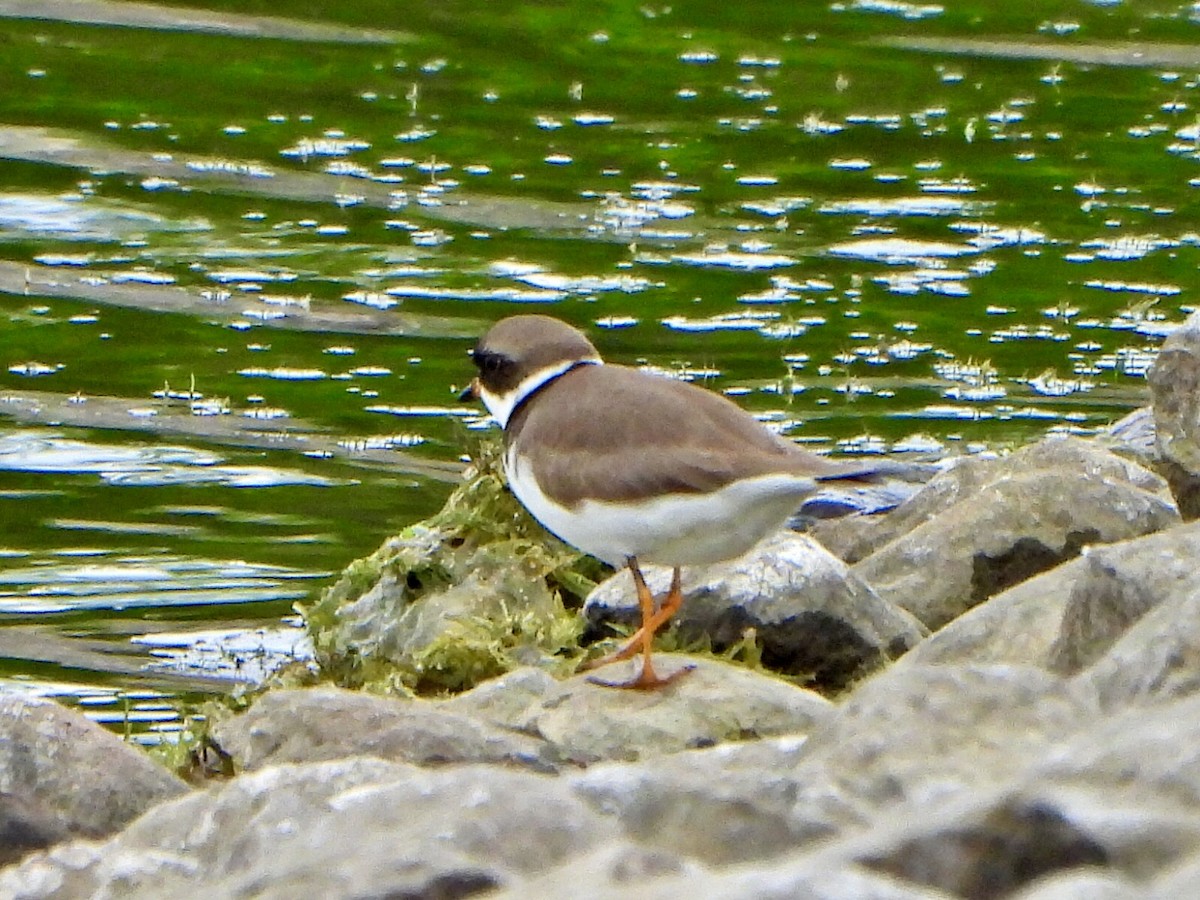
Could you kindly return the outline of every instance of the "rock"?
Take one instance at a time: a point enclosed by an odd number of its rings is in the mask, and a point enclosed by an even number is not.
[[[1002,897],[1047,873],[1084,866],[1099,866],[1109,862],[1103,847],[1059,809],[1020,795],[1004,797],[997,802],[980,802],[972,797],[943,806],[911,828],[896,823],[898,816],[892,816],[892,829],[879,829],[860,841],[852,856],[862,865],[956,895],[982,899]]]
[[[896,667],[936,665],[990,665],[995,664],[1028,665],[1049,669],[1053,647],[1063,628],[1063,622],[1072,587],[1085,563],[1081,560],[1073,560],[1023,582],[977,605],[941,628],[897,662]]]
[[[369,755],[393,761],[427,765],[472,762],[490,762],[543,770],[554,768],[547,743],[446,709],[431,701],[383,698],[334,688],[270,691],[258,699],[244,714],[214,724],[211,736],[229,754],[240,769],[251,771],[270,765],[328,760],[355,755]]]
[[[1195,754],[1177,752],[1195,738],[1197,702],[1172,708],[1156,707],[1080,729],[1039,760],[992,792],[973,787],[935,805],[908,803],[876,820],[869,831],[818,852],[835,861],[850,859],[919,883],[967,897],[1000,897],[1018,889],[1030,889],[1043,876],[1085,868],[1103,868],[1113,875],[1141,882],[1200,849],[1200,808],[1196,803]]]
[[[778,671],[808,677],[822,688],[837,690],[915,645],[924,634],[920,625],[898,607],[880,600],[868,586],[848,572],[846,566],[806,536],[781,531],[738,559],[708,566],[683,569],[684,604],[674,620],[682,642],[706,639],[718,650],[733,646],[752,628],[761,648],[763,665]],[[585,603],[584,614],[593,630],[615,623],[633,627],[640,621],[632,578],[625,569],[597,587]],[[647,566],[642,569],[651,590],[660,595],[669,589],[671,572],[667,567]]]
[[[1066,735],[1053,753],[1030,768],[1024,779],[1029,789],[1052,790],[1064,798],[1093,797],[1093,832],[1106,843],[1109,855],[1118,860],[1124,858],[1123,868],[1132,875],[1145,878],[1166,864],[1200,848],[1200,693],[1148,706],[1135,706],[1097,720]],[[1081,813],[1084,803],[1071,799]]]
[[[353,686],[363,669],[365,681],[384,680],[389,667],[400,681],[419,691],[460,690],[506,670],[506,656],[526,654],[532,662],[550,653],[577,635],[577,625],[545,578],[533,577],[527,562],[538,552],[533,543],[517,539],[478,546],[457,543],[456,533],[416,527],[379,550],[370,564],[379,570],[373,583],[359,595],[350,583],[336,585],[318,607],[309,613],[310,620],[331,619],[327,627],[315,629],[322,667],[333,672],[348,667],[352,675],[341,680]],[[537,562],[543,576],[548,575],[556,561],[548,557]]]
[[[1132,900],[1143,897],[1141,890],[1128,879],[1102,870],[1086,867],[1079,870],[1054,873],[1046,877],[1037,879],[1021,890],[1009,896],[1008,900]]]
[[[786,737],[662,756],[636,765],[611,763],[599,765],[569,779],[577,794],[598,810],[616,817],[632,841],[665,853],[678,853],[713,866],[761,861],[839,834],[841,828],[861,823],[861,811],[841,796],[824,778],[805,782],[794,773],[804,745],[803,737]]]
[[[65,834],[97,838],[115,832],[156,803],[187,792],[187,786],[140,751],[78,713],[49,701],[11,696],[0,697],[0,788],[6,797],[2,805],[5,832],[16,835],[9,849],[55,840]]]
[[[1147,375],[1152,397],[1158,450],[1166,464],[1168,479],[1182,515],[1189,520],[1200,516],[1200,314],[1192,313],[1182,326],[1172,333],[1164,342]]]
[[[491,899],[525,900],[532,897],[569,897],[573,900],[610,900],[621,896],[641,897],[649,885],[664,877],[677,875],[711,877],[711,871],[687,858],[663,851],[644,847],[626,840],[616,840],[602,846],[583,856],[574,858],[544,874],[522,882],[510,889],[491,895]]]
[[[936,630],[985,599],[1073,557],[1086,545],[1109,543],[1156,531],[1178,522],[1178,515],[1169,502],[1124,480],[1114,480],[1092,470],[1042,469],[991,482],[855,565],[850,571],[872,586],[882,598],[908,610],[930,628]]]
[[[770,676],[711,659],[658,654],[655,659],[665,672],[689,664],[696,670],[660,691],[622,691],[592,683],[583,674],[560,682],[544,679],[525,669],[442,703],[444,709],[465,715],[477,715],[494,724],[514,729],[549,742],[557,759],[583,766],[606,760],[631,760],[731,741],[749,740],[771,735],[807,733],[831,713],[832,705],[820,696]],[[504,697],[510,684],[521,703]],[[620,663],[612,667],[624,671]]]
[[[471,690],[447,699],[443,704],[448,711],[481,719],[500,726],[517,730],[527,726],[527,714],[544,702],[560,695],[562,691],[562,683],[541,669],[525,667],[486,681]]]
[[[602,764],[570,779],[577,793],[598,809],[615,816],[632,840],[665,852],[682,853],[714,866],[761,861],[861,832],[877,816],[904,803],[940,805],[945,798],[1006,785],[1046,753],[1056,739],[1095,712],[1090,696],[1077,694],[1067,681],[1034,669],[947,667],[884,671],[867,681],[807,736],[791,736],[654,758],[635,764]]]
[[[907,884],[891,876],[851,864],[843,866],[815,865],[805,859],[762,866],[740,867],[716,871],[693,865],[678,875],[628,879],[585,860],[583,872],[576,872],[571,865],[566,865],[536,880],[496,895],[507,900],[530,897],[570,897],[574,900],[676,900],[680,898],[703,898],[707,900],[797,900],[958,900],[962,899],[923,886]]]
[[[1082,556],[996,595],[946,625],[902,659],[900,665],[963,663],[1007,663],[1035,665],[1071,675],[1097,660],[1137,621],[1155,605],[1200,592],[1200,571],[1193,561],[1200,556],[1200,526],[1186,525],[1127,541],[1085,548]]]
[[[600,566],[546,533],[507,490],[501,470],[499,444],[479,446],[471,472],[438,513],[386,541],[375,553],[350,565],[316,603],[302,609],[323,675],[341,686],[392,690],[399,684],[415,692],[431,694],[463,690],[522,665],[537,664],[565,673],[572,663],[563,650],[577,650],[581,624],[576,614],[565,609],[560,595],[573,592],[582,598],[595,584],[584,572],[598,572]]]
[[[705,869],[663,875],[633,888],[618,885],[603,897],[736,896],[842,896],[1082,898],[1095,885],[1098,897],[1130,895],[1124,889],[1170,872],[1170,885],[1193,885],[1200,867],[1187,868],[1200,846],[1200,695],[1104,717],[1074,685],[1034,669],[928,667],[915,676],[892,670],[872,679],[806,741],[779,739],[658,758],[639,764],[607,764],[569,778],[579,794],[616,817],[639,845],[696,859]],[[824,832],[796,829],[806,818],[837,826]],[[1190,891],[1155,896],[1190,897]]]
[[[30,851],[47,847],[71,836],[66,826],[52,811],[43,807],[32,799],[5,792],[0,792],[0,866],[15,862]]]
[[[213,739],[247,772],[282,763],[312,762],[365,754],[388,760],[431,766],[455,763],[492,763],[544,772],[614,759],[629,760],[726,742],[786,733],[806,733],[830,714],[833,705],[818,695],[772,677],[711,659],[696,659],[660,654],[664,670],[693,664],[696,670],[664,690],[649,692],[619,691],[593,683],[582,675],[559,682],[537,669],[520,669],[445,701],[382,698],[331,688],[267,692],[244,714],[214,724]]]
[[[1178,865],[1166,871],[1152,882],[1144,894],[1138,895],[1139,900],[1176,900],[1200,896],[1200,852],[1196,852]]]
[[[11,898],[117,896],[130,900],[190,896],[200,886],[210,896],[271,898],[318,897],[460,897],[511,884],[520,878],[535,875],[619,836],[615,825],[587,807],[559,779],[493,767],[465,766],[431,770],[360,757],[306,765],[269,767],[202,792],[158,806],[107,843],[71,843],[37,853],[0,874],[0,895]]]
[[[850,563],[856,563],[963,501],[971,501],[989,485],[1043,470],[1067,473],[1069,481],[1080,475],[1096,480],[1121,482],[1148,493],[1167,496],[1167,483],[1148,469],[1105,448],[1096,442],[1067,437],[1052,437],[1000,458],[969,457],[958,460],[932,479],[909,500],[885,516],[853,517],[820,524],[813,529],[813,536],[838,557]]]
[[[1166,602],[1160,603],[1132,626],[1092,665],[1076,676],[1078,681],[1096,691],[1105,707],[1118,708],[1134,703],[1159,701],[1188,695],[1200,689],[1200,593],[1182,591]]]
[[[1031,666],[907,666],[888,669],[863,683],[809,739],[797,770],[817,764],[817,772],[829,770],[839,789],[861,809],[880,809],[917,797],[930,803],[936,796],[970,787],[980,789],[1003,783],[1041,757],[1055,741],[1095,716],[1096,703],[1087,689]]]

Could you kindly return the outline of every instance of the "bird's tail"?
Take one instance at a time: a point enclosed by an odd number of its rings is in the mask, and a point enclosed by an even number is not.
[[[905,462],[889,459],[865,460],[860,466],[850,466],[836,472],[816,476],[815,480],[819,482],[836,481],[854,481],[876,483],[887,481],[900,481],[914,483],[924,483],[931,479],[939,470],[935,465],[928,463]]]

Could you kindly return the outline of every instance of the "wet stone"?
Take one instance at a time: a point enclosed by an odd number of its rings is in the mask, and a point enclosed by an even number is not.
[[[838,690],[914,646],[924,634],[921,625],[895,604],[882,600],[872,589],[814,541],[805,536],[784,532],[769,538],[741,558],[708,566],[684,568],[682,584],[684,604],[673,620],[681,642],[708,640],[717,651],[731,647],[752,633],[762,649],[762,664],[781,673],[804,676],[823,689]],[[612,623],[634,628],[639,620],[633,580],[626,570],[603,582],[588,598],[583,612],[594,632]],[[643,570],[649,588],[658,596],[670,588],[671,569],[646,565]]]

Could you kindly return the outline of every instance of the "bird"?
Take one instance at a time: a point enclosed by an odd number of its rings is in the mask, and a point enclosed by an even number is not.
[[[624,682],[593,680],[611,687],[646,689],[662,688],[690,670],[688,666],[664,677],[652,662],[652,639],[682,606],[681,568],[737,558],[784,525],[800,504],[826,480],[875,481],[880,466],[856,467],[808,452],[771,431],[730,399],[691,383],[604,361],[583,331],[547,315],[515,315],[496,321],[468,352],[478,372],[459,399],[481,401],[504,434],[503,468],[510,490],[539,523],[564,542],[618,569],[626,566],[634,577],[642,624],[618,650],[587,665],[589,669],[641,655],[640,670]],[[656,563],[673,568],[670,587],[660,604],[647,587],[640,566]]]

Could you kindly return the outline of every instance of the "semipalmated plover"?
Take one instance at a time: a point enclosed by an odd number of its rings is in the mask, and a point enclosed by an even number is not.
[[[636,586],[643,624],[621,649],[593,663],[592,667],[642,654],[641,672],[633,679],[612,686],[648,688],[668,683],[687,669],[664,678],[656,674],[650,657],[653,635],[681,606],[680,566],[724,561],[741,555],[770,533],[777,531],[822,479],[871,479],[871,469],[853,469],[805,451],[774,434],[729,399],[692,384],[604,362],[584,333],[561,321],[544,315],[519,315],[497,322],[470,351],[479,373],[462,397],[480,399],[505,433],[504,470],[513,493],[540,523],[567,543],[615,567],[628,566]],[[639,570],[639,563],[656,563],[674,567],[672,586],[658,608]]]

